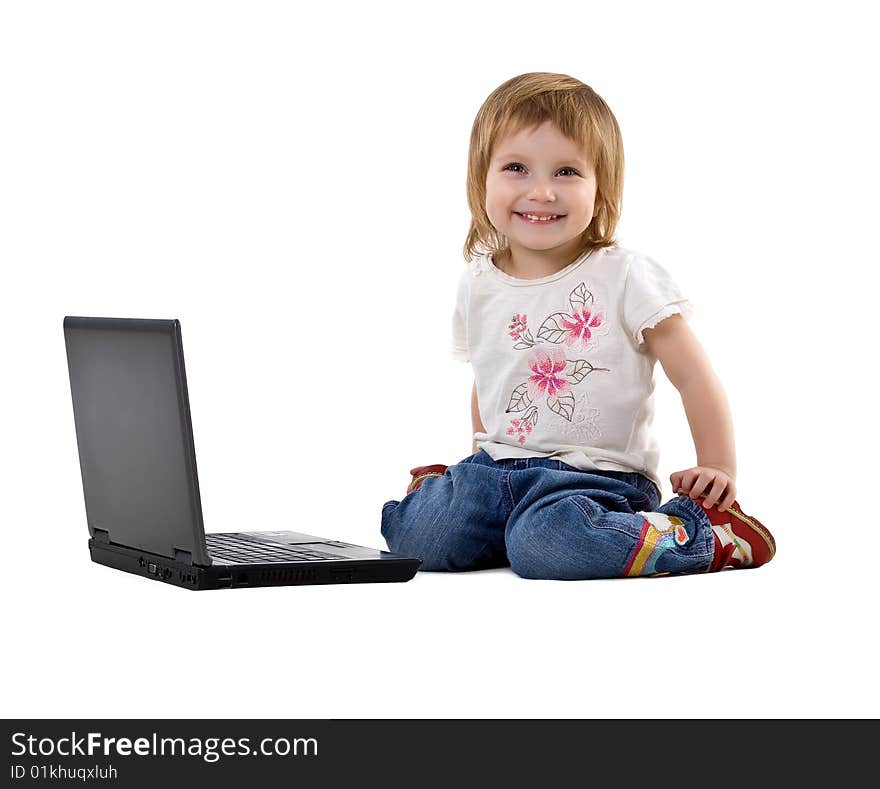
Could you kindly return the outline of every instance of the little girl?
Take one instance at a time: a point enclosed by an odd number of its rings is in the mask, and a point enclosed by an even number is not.
[[[507,81],[490,94],[476,115],[470,141],[466,191],[472,219],[464,250],[469,266],[460,279],[453,321],[453,357],[473,363],[475,381],[472,395],[473,453],[453,466],[435,465],[414,468],[406,497],[383,506],[381,530],[391,552],[421,557],[423,570],[470,570],[507,566],[525,578],[578,579],[717,571],[727,567],[758,567],[775,555],[775,539],[759,521],[743,513],[736,500],[733,426],[723,389],[686,320],[693,308],[664,268],[648,256],[620,247],[613,237],[620,214],[624,160],[620,129],[609,107],[590,87],[567,75],[528,72]],[[659,450],[652,434],[654,367],[657,360],[680,393],[695,443],[697,466],[671,474],[672,489],[679,495],[660,507]]]

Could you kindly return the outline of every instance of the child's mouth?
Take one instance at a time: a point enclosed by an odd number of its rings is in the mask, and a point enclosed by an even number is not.
[[[525,215],[520,213],[514,212],[520,219],[532,225],[549,225],[561,220],[566,216],[564,215],[558,215],[549,219],[531,219]]]

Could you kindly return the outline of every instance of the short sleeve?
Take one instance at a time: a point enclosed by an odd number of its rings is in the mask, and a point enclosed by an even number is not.
[[[469,361],[468,329],[467,322],[470,287],[472,275],[469,267],[462,274],[458,283],[455,305],[452,321],[452,340],[451,355],[453,359],[465,362]]]
[[[623,302],[623,319],[630,336],[639,347],[644,341],[643,331],[654,327],[664,319],[674,314],[680,314],[687,319],[693,314],[693,306],[666,270],[655,260],[647,256],[636,253],[630,259],[625,286]]]

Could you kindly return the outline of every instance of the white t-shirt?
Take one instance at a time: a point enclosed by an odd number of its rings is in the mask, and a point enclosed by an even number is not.
[[[694,309],[664,268],[650,257],[615,245],[585,253],[556,274],[533,280],[510,277],[495,266],[490,253],[472,261],[460,278],[453,320],[453,358],[473,363],[480,415],[487,432],[473,434],[478,446],[494,458],[551,457],[583,470],[610,470],[642,473],[661,487],[658,474],[659,448],[651,430],[654,411],[654,367],[657,361],[644,344],[643,332],[676,312],[689,319]]]

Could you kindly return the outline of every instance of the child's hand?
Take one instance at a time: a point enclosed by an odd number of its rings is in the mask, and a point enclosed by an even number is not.
[[[724,511],[733,503],[736,493],[735,479],[723,470],[705,466],[698,466],[686,470],[673,473],[670,477],[673,492],[688,495],[694,500],[704,494],[703,506],[708,509],[717,502],[720,510]]]

